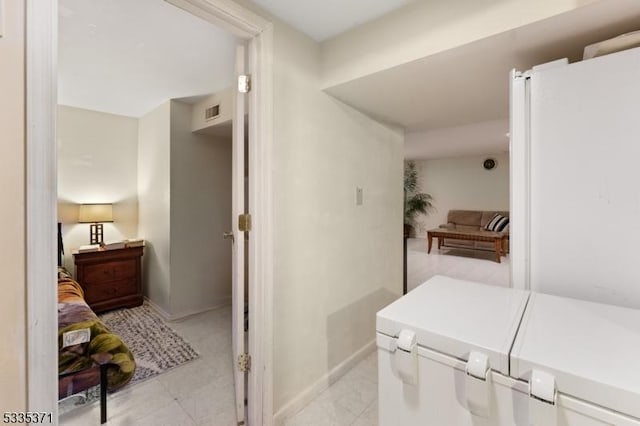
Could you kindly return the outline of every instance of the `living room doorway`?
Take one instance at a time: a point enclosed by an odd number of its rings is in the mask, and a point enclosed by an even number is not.
[[[405,160],[405,183],[412,173],[415,180],[415,189],[407,191],[406,211],[424,198],[427,202],[424,211],[420,209],[405,215],[405,223],[412,223],[413,231],[406,240],[407,291],[409,291],[436,275],[442,275],[506,287],[510,286],[510,258],[509,254],[510,166],[507,139],[505,135],[503,142],[507,151],[498,151],[500,147],[488,149],[486,154],[442,157],[433,153],[414,153],[418,158]],[[487,229],[497,215],[503,218],[492,232]],[[507,128],[508,122],[495,124]],[[431,245],[428,241],[431,233]]]

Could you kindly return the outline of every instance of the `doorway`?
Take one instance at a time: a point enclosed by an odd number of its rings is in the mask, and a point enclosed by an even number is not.
[[[56,194],[50,183],[55,181],[55,154],[52,143],[55,125],[55,53],[56,1],[48,1],[45,6],[40,2],[28,2],[27,32],[28,36],[27,120],[30,131],[27,138],[27,170],[30,186],[28,193],[29,206],[27,243],[30,250],[39,246],[28,258],[28,282],[29,336],[28,382],[29,392],[28,398],[29,408],[56,412],[56,372],[55,333],[51,326],[55,313],[52,302],[54,295],[49,291],[49,297],[44,297],[38,282],[47,282],[55,256],[46,249],[54,246],[54,225]],[[254,367],[249,374],[249,424],[270,424],[270,362],[265,345],[270,336],[268,321],[259,321],[270,306],[269,298],[271,278],[269,257],[262,254],[270,252],[270,219],[269,208],[270,180],[267,172],[270,161],[270,128],[271,118],[269,109],[270,83],[269,63],[271,40],[270,24],[260,18],[241,8],[195,1],[174,2],[194,14],[216,23],[221,23],[240,37],[249,40],[249,54],[255,87],[261,87],[249,94],[249,105],[255,112],[251,120],[255,125],[250,131],[255,137],[249,149],[259,147],[261,152],[252,149],[250,153],[256,167],[252,181],[258,181],[261,185],[253,185],[249,197],[253,211],[253,246],[248,249],[256,254],[248,268],[256,274],[250,274],[249,287],[254,289],[249,300],[256,326],[249,328],[249,347]]]
[[[193,409],[193,405],[204,405],[203,394],[213,393],[210,404],[220,418],[230,417],[234,410],[220,395],[233,394],[234,365],[230,349],[231,309],[227,309],[232,293],[232,247],[220,237],[232,228],[232,169],[236,167],[231,158],[245,158],[232,142],[231,121],[235,127],[233,81],[236,37],[170,4],[151,0],[141,0],[131,9],[127,2],[94,0],[87,2],[60,0],[58,99],[58,198],[61,208],[68,271],[78,270],[75,278],[84,291],[85,301],[116,337],[120,338],[133,354],[137,368],[125,390],[142,382],[156,382],[153,401],[171,397],[180,403],[161,412],[148,405],[149,411],[125,410],[137,394],[133,392],[123,401],[122,390],[109,398],[113,416],[134,414],[143,420],[148,415],[187,416],[198,422],[211,413]],[[105,250],[75,255],[79,244],[89,244],[84,226],[74,214],[80,204],[80,221],[87,202],[111,206],[113,223],[104,223]],[[144,295],[146,304],[164,317],[179,335],[172,338],[149,330],[145,318],[136,318],[142,298],[132,300],[130,294]],[[127,272],[134,265],[125,255],[131,250],[118,247],[119,242],[133,238],[143,239],[145,246],[140,260],[142,273],[132,281]],[[61,420],[77,419],[77,413],[92,414],[86,410],[68,410],[67,400]],[[241,392],[237,399],[243,403],[237,414],[240,421],[244,419],[244,378],[238,377]],[[190,353],[192,349],[202,355],[195,361],[175,353]],[[106,276],[94,279],[91,270],[103,267]],[[155,17],[140,32],[138,23],[148,16]],[[183,28],[178,34],[168,35],[164,27]],[[118,322],[112,321],[112,308],[120,310]],[[85,268],[84,257],[94,256]],[[243,302],[236,311],[244,315]],[[140,343],[155,340],[149,347]],[[182,347],[173,345],[182,338]],[[187,360],[190,366],[178,365]],[[92,250],[82,245],[81,251]],[[173,386],[174,381],[185,385]]]

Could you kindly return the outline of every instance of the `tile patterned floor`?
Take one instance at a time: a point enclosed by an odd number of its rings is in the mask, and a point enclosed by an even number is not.
[[[427,244],[426,239],[413,238],[408,240],[407,249],[407,263],[408,287],[409,291],[435,275],[444,275],[455,278],[468,280],[506,287],[510,282],[510,265],[509,256],[501,257],[501,264],[494,261],[494,252],[487,251],[456,249],[444,249],[438,250],[435,243],[431,253],[427,255]]]
[[[374,351],[355,367],[317,397],[297,414],[284,422],[285,426],[315,426],[334,425],[345,426],[349,425],[364,426],[370,426],[377,425],[377,357]]]
[[[109,400],[108,425],[152,425],[156,426],[205,425],[236,426],[233,389],[231,345],[231,316],[230,307],[197,315],[171,324],[201,355],[199,359],[113,395]],[[285,421],[285,426],[325,426],[332,425],[377,426],[377,359],[375,351],[295,415]],[[426,241],[422,239],[409,239],[408,244],[408,286],[410,290],[437,274],[505,286],[509,284],[509,258],[504,258],[501,264],[493,262],[491,253],[459,250],[454,251],[433,249],[431,254],[427,254]],[[60,425],[84,426],[99,425],[99,405],[79,409],[60,417]]]
[[[231,337],[231,308],[227,307],[193,316],[178,322],[170,323],[171,327],[193,346],[200,355],[198,359],[123,390],[109,397],[108,404],[108,425],[127,425],[182,426],[201,425],[236,426],[232,372]],[[87,426],[99,425],[99,404],[94,404],[88,407],[82,407],[59,417],[59,425]]]

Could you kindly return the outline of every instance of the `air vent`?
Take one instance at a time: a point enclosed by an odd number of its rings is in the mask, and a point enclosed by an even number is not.
[[[219,116],[220,112],[220,105],[216,105],[206,109],[205,114],[205,118],[206,120],[210,120],[215,118]]]

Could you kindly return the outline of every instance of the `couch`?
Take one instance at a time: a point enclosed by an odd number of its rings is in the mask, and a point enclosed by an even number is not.
[[[496,214],[509,217],[509,211],[488,211],[466,210],[449,210],[447,217],[447,223],[439,226],[442,228],[463,231],[475,231],[482,230]],[[448,238],[445,238],[442,244],[443,247],[463,248],[484,250],[493,251],[495,250],[494,244],[490,242],[461,240]],[[508,226],[507,230],[502,232],[507,233],[506,253],[509,251]]]

